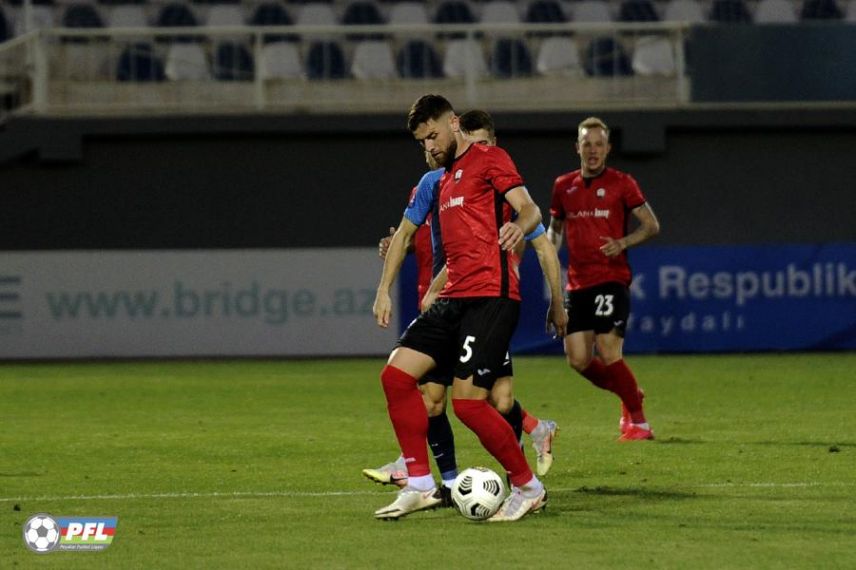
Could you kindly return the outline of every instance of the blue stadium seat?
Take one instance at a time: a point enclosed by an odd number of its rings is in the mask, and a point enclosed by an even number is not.
[[[526,14],[525,21],[529,23],[563,23],[568,20],[558,2],[554,0],[538,0],[529,5]]]
[[[750,14],[743,0],[714,0],[709,17],[710,21],[722,23],[751,23],[752,19]]]
[[[806,0],[801,11],[801,20],[838,20],[843,18],[843,12],[837,4],[835,0]]]
[[[369,1],[360,0],[352,3],[347,6],[342,17],[342,23],[345,25],[380,25],[384,24],[384,20],[375,4]],[[371,40],[376,40],[383,39],[383,34],[348,34],[347,38],[354,41]]]
[[[584,68],[588,76],[602,77],[621,76],[632,76],[632,69],[626,52],[621,44],[611,37],[600,37],[592,40],[587,47],[584,59]]]
[[[3,42],[9,39],[10,33],[10,29],[4,12],[1,5],[0,7],[0,42]]]
[[[619,20],[627,22],[656,22],[660,20],[655,8],[650,0],[624,0],[620,7]]]
[[[343,79],[346,74],[345,58],[341,48],[337,43],[330,41],[315,41],[310,45],[306,61],[306,68],[308,79],[319,80],[326,80]]]
[[[402,47],[397,56],[397,67],[400,77],[408,79],[417,79],[440,78],[443,76],[439,58],[432,45],[422,40],[411,40]]]
[[[258,6],[250,19],[249,24],[256,26],[289,26],[293,25],[293,21],[289,14],[280,4],[273,2],[267,2]],[[285,41],[290,42],[295,42],[299,40],[299,36],[295,34],[273,34],[269,35],[265,35],[263,39],[264,43]]]
[[[468,4],[459,0],[446,0],[439,5],[432,21],[437,24],[471,24],[477,22]],[[463,38],[467,34],[461,33],[442,33],[437,36],[443,38]]]
[[[252,81],[254,78],[254,65],[252,56],[246,46],[239,43],[231,42],[224,42],[217,45],[215,54],[214,69],[214,75],[215,79],[223,81]]]
[[[165,81],[164,67],[161,61],[155,56],[151,45],[143,43],[138,43],[125,48],[121,54],[117,66],[117,80],[122,81],[148,82],[155,81]]]
[[[62,19],[62,26],[69,28],[104,28],[104,23],[92,4],[73,4],[68,7],[65,12]]]
[[[528,49],[523,41],[519,39],[507,38],[502,38],[497,40],[494,46],[491,61],[491,72],[495,77],[505,78],[524,77],[532,75],[532,59]]]
[[[193,13],[187,5],[182,3],[175,2],[165,5],[160,11],[156,19],[155,26],[160,27],[194,27],[198,26],[197,20]],[[199,36],[164,36],[158,39],[183,43],[202,40]]]

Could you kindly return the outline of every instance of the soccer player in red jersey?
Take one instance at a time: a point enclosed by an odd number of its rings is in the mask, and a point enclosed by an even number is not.
[[[576,149],[581,161],[581,168],[558,177],[552,189],[550,238],[558,248],[563,231],[569,254],[565,303],[569,318],[564,345],[568,364],[596,386],[614,393],[622,400],[619,441],[647,440],[655,438],[643,410],[642,400],[644,395],[622,355],[624,337],[630,310],[629,286],[632,278],[626,250],[640,244],[659,233],[659,222],[635,180],[627,173],[605,166],[610,149],[608,126],[601,120],[593,116],[579,123]],[[629,212],[639,223],[634,231],[627,233]]]
[[[503,362],[519,315],[519,287],[514,247],[540,223],[540,215],[510,157],[501,148],[470,144],[463,136],[451,104],[441,96],[425,95],[412,106],[408,116],[408,128],[419,143],[445,170],[440,182],[439,216],[448,280],[438,300],[406,329],[380,375],[393,427],[408,469],[408,486],[401,490],[393,503],[375,512],[376,518],[393,519],[439,504],[426,449],[427,415],[416,380],[434,368],[453,371],[452,406],[459,419],[475,432],[486,449],[503,465],[511,481],[513,490],[491,521],[512,521],[546,506],[545,486],[531,472],[510,425],[486,400]],[[404,217],[390,244],[373,310],[379,326],[388,327],[392,306],[389,290],[400,268],[404,246],[417,227]],[[511,222],[511,207],[519,216]]]

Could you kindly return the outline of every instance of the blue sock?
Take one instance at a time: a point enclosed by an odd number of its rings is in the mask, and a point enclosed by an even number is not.
[[[441,474],[441,478],[445,481],[453,479],[457,476],[457,468],[454,443],[454,438],[451,426],[445,411],[441,415],[433,417],[429,417],[428,428],[428,442],[438,468]]]

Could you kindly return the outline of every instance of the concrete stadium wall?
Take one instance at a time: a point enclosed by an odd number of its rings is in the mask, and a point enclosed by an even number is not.
[[[0,221],[0,250],[351,247],[373,245],[387,226],[397,224],[409,191],[424,170],[421,153],[403,128],[403,115],[368,117],[267,116],[68,119],[13,117],[0,132],[0,165],[3,206]],[[835,242],[856,240],[856,207],[851,188],[856,172],[856,109],[748,109],[735,111],[607,112],[600,114],[614,129],[612,165],[634,173],[662,221],[663,231],[657,242],[663,245]],[[588,114],[544,114],[496,114],[499,141],[514,157],[546,219],[552,179],[579,164],[573,152],[575,125]]]

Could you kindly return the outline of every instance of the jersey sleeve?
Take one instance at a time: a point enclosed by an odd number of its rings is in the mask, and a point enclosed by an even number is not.
[[[486,169],[486,176],[488,180],[498,193],[504,194],[510,190],[520,186],[524,186],[524,182],[515,165],[508,153],[499,147],[491,147]]]
[[[524,236],[525,241],[531,241],[546,233],[546,229],[542,223],[539,223],[537,227],[533,231],[528,234]]]
[[[628,210],[632,210],[646,203],[646,199],[641,190],[636,180],[628,174],[624,185],[623,198],[626,206]]]
[[[442,175],[442,171],[437,171],[433,171],[425,174],[414,189],[407,207],[404,212],[404,217],[417,226],[421,226],[425,221],[432,210],[436,198],[435,187]]]
[[[551,197],[550,214],[552,218],[556,219],[565,220],[566,214],[562,200],[561,178],[557,178],[554,182]]]

